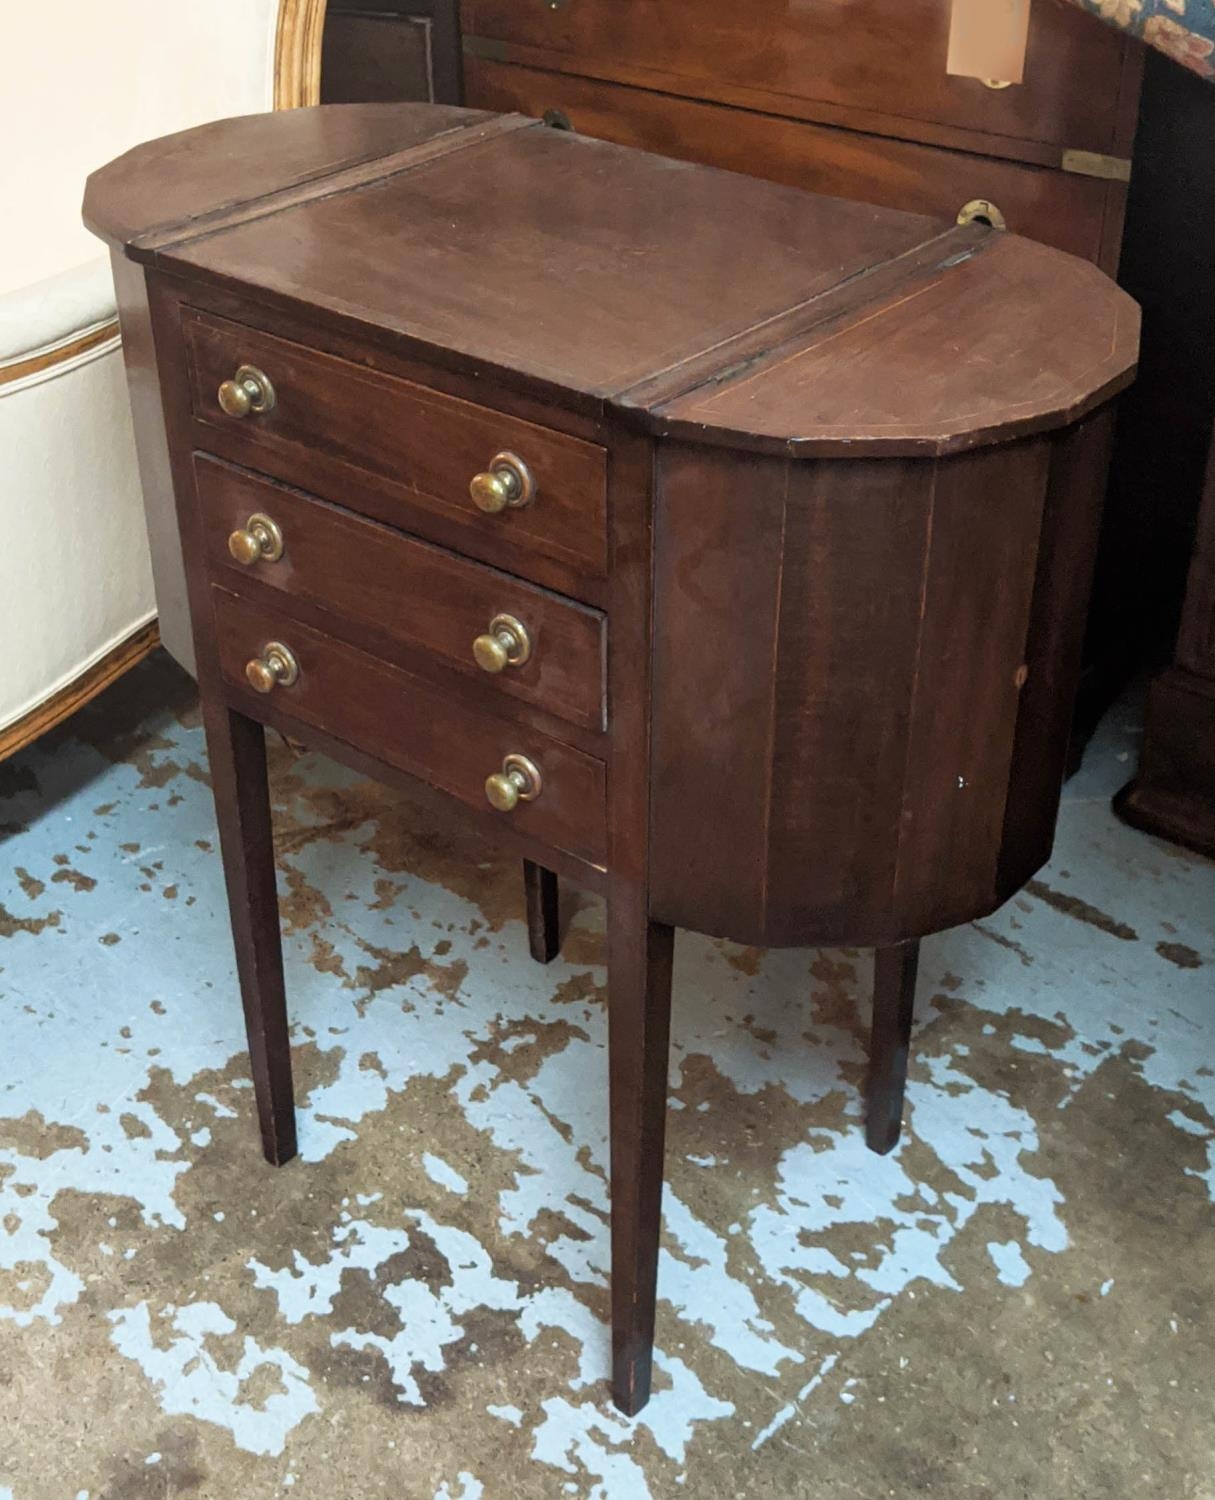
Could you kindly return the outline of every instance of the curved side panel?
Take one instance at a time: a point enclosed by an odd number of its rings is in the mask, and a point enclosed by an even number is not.
[[[792,462],[725,455],[719,450],[673,445],[661,450],[655,536],[654,902],[660,919],[757,944],[866,940],[891,913],[934,465],[907,461]]]
[[[1056,471],[1043,530],[1052,456],[1072,450],[1041,438],[941,460],[793,462],[743,458],[676,444],[661,453],[655,536],[654,905],[659,919],[747,942],[773,945],[890,943],[969,920],[995,907],[1049,853],[1092,547],[1090,497],[1077,493],[1076,459]]]
[[[38,714],[148,622],[154,610],[121,358],[113,347],[89,352],[75,367],[63,363],[0,387],[0,472],[5,514],[4,549],[0,564],[0,635],[5,653],[0,668],[0,730],[16,730],[9,740],[28,737],[19,725],[43,723]]]
[[[1026,660],[1051,446],[1049,439],[1035,439],[941,461],[937,470],[903,795],[903,810],[893,906],[899,936],[921,936],[989,912],[1001,899],[998,873],[1023,687],[1045,664]]]
[[[1028,676],[1019,704],[996,898],[1000,902],[1021,887],[1049,858],[1067,759],[1073,709],[1080,680],[1082,649],[1113,432],[1114,406],[1108,406],[1087,421],[1059,436],[1053,443],[1026,656]]]
[[[769,847],[767,942],[869,942],[883,940],[893,922],[899,850],[906,823],[905,784],[927,602],[925,590],[933,541],[937,466],[931,461],[859,461],[798,464],[792,470],[777,680],[780,725],[773,768],[774,813]]]

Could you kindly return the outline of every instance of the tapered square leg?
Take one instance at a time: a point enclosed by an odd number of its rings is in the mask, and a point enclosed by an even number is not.
[[[560,946],[559,921],[559,888],[557,874],[525,858],[523,865],[530,955],[540,964],[547,964],[557,956]]]
[[[901,1128],[919,952],[919,941],[875,949],[873,1009],[866,1131],[866,1140],[869,1148],[880,1154],[887,1154],[898,1141]]]
[[[297,1150],[287,1011],[286,1007],[264,735],[262,725],[214,701],[203,706],[211,776],[263,1149],[267,1160],[278,1166],[290,1160]]]
[[[612,1267],[613,1401],[625,1413],[632,1416],[648,1402],[650,1391],[661,1208],[668,1065],[673,928],[649,921],[640,900],[633,894],[609,898],[608,913]]]

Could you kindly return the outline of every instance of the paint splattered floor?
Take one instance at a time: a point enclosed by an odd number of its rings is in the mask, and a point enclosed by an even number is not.
[[[303,1156],[277,1173],[258,1156],[200,731],[188,682],[160,658],[0,773],[0,1498],[7,1500],[136,1500],[163,1496],[426,1500],[778,1496],[1151,1497],[1206,1500],[1215,1492],[1215,983],[1215,866],[1117,825],[1107,805],[1134,758],[1128,709],[1113,715],[1069,791],[1054,860],[1035,885],[992,918],[925,942],[906,1138],[889,1159],[866,1153],[858,1123],[868,956],[856,952],[759,952],[685,936],[680,941],[656,1399],[631,1423],[606,1403],[606,1081],[600,908],[577,898],[563,958],[546,970],[527,958],[516,865],[315,756],[275,748],[274,773]]]

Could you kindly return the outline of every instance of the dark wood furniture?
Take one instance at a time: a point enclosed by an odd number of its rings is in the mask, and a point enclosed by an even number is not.
[[[1215,238],[1215,176],[1210,169],[1210,142],[1215,136],[1215,87],[1155,53],[1147,59],[1135,174],[1129,203],[1123,282],[1144,308],[1141,374],[1121,409],[1108,504],[1110,522],[1094,602],[1093,626],[1103,639],[1118,641],[1125,660],[1155,670],[1172,660],[1150,689],[1141,762],[1136,777],[1114,804],[1133,826],[1215,855],[1215,473],[1215,288],[1210,271]]]
[[[987,216],[1010,229],[1092,260],[1112,272],[1117,265],[1143,55],[1140,45],[1097,24],[1062,0],[1034,0],[1023,82],[1009,85],[946,74],[951,0],[754,1],[748,6],[714,0],[591,0],[522,4],[517,0],[461,0],[466,103],[482,108],[516,110],[570,124],[580,132],[825,193],[946,217]]]
[[[1215,858],[1215,446],[1213,442],[1173,663],[1153,681],[1149,693],[1144,739],[1136,777],[1115,799],[1115,809],[1128,823],[1147,832],[1168,838]]]
[[[757,944],[869,944],[877,947],[868,1140],[884,1152],[898,1136],[919,938],[997,907],[1041,865],[1051,845],[1114,394],[1133,374],[1138,309],[1093,266],[1008,234],[828,199],[475,111],[362,105],[226,121],[138,148],[89,179],[85,220],[112,245],[151,531],[162,558],[164,633],[183,650],[188,602],[265,1150],[278,1163],[296,1149],[262,731],[271,724],[387,781],[421,783],[527,860],[533,953],[550,957],[555,873],[607,895],[615,1398],[630,1413],[648,1399],[654,1315],[673,934],[677,925]]]
[[[952,0],[800,0],[765,0],[743,7],[721,0],[610,0],[461,0],[466,104],[488,109],[518,110],[591,135],[824,193],[965,221],[975,216],[1091,260],[1113,275],[1118,269],[1145,48],[1061,0],[1032,0],[1025,67],[1021,83],[950,76],[946,70]],[[1136,667],[1117,600],[1125,567],[1143,530],[1143,509],[1122,504],[1120,490],[1106,514],[1077,705],[1073,767],[1104,710]]]
[[[334,103],[407,101],[455,104],[462,102],[461,59],[457,0],[327,0],[321,58],[321,103]]]

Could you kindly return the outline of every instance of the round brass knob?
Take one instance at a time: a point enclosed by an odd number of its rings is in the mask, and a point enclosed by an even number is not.
[[[526,464],[514,454],[502,451],[492,458],[486,471],[476,474],[470,482],[469,493],[478,508],[488,514],[497,514],[507,508],[517,508],[527,505],[534,497],[534,481]]]
[[[282,558],[284,547],[283,536],[280,528],[273,519],[262,513],[255,513],[249,517],[244,527],[233,531],[228,538],[228,549],[233,558],[243,565],[249,566],[261,561],[273,562]]]
[[[1003,230],[1007,228],[1005,217],[999,207],[989,200],[981,199],[967,201],[958,212],[956,222],[960,225],[975,223],[983,223],[993,228]]]
[[[542,788],[541,774],[535,764],[522,755],[510,754],[505,757],[501,771],[490,775],[485,782],[485,791],[487,799],[496,810],[505,813],[513,811],[520,801],[530,801],[538,796]]]
[[[269,378],[255,367],[245,364],[238,368],[233,378],[223,381],[218,388],[217,397],[221,409],[231,417],[240,418],[270,410],[275,404],[276,398],[273,386]]]
[[[488,633],[477,636],[472,645],[473,656],[478,666],[484,671],[496,674],[511,666],[520,666],[530,658],[531,642],[528,631],[522,622],[510,615],[498,614],[491,620]]]
[[[298,662],[290,649],[280,642],[272,641],[265,645],[260,656],[249,661],[244,671],[249,684],[257,693],[268,694],[277,686],[289,687],[297,680],[299,673]]]

